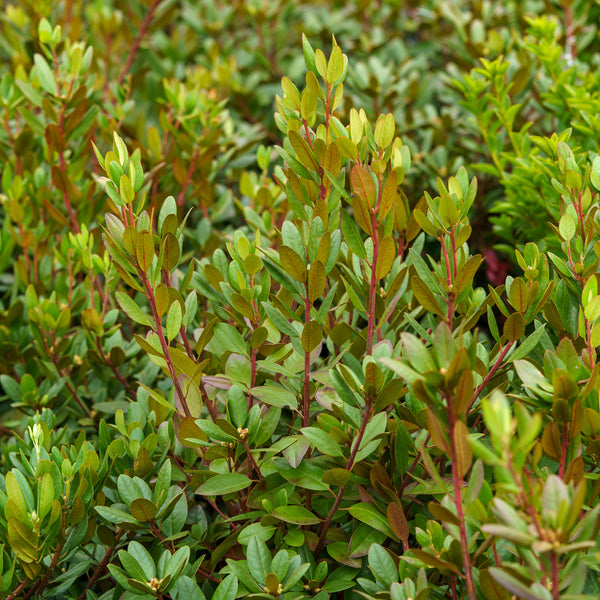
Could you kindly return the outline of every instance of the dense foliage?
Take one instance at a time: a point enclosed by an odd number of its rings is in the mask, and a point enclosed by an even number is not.
[[[3,6],[0,21],[0,189],[0,598],[89,600],[281,598],[563,600],[599,597],[600,308],[598,195],[600,191],[599,8],[586,2],[399,1],[355,2],[140,0],[129,3],[25,0]]]

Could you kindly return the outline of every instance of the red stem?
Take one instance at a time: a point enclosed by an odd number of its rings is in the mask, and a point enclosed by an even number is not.
[[[447,395],[447,411],[449,423],[449,431],[452,471],[454,491],[454,498],[459,526],[460,542],[466,581],[467,591],[469,600],[477,600],[476,595],[473,577],[471,559],[468,544],[466,529],[465,517],[462,504],[462,492],[459,471],[458,473],[457,455],[454,437],[454,430],[456,421],[453,404],[451,397]]]
[[[88,591],[104,571],[124,531],[124,530],[119,528],[115,535],[115,540],[113,545],[107,549],[104,557],[92,575],[83,591],[78,598],[78,600],[85,600]]]
[[[340,503],[347,485],[343,485],[338,492],[331,508],[322,524],[317,545],[313,554],[317,558],[324,545],[326,534],[331,525],[334,516]],[[372,402],[370,398],[367,398],[367,403],[360,429],[351,450],[351,453],[345,467],[346,470],[351,471],[368,423],[372,412]]]
[[[155,12],[161,0],[154,0],[153,4],[151,5],[145,18],[140,28],[137,36],[131,48],[131,50],[126,63],[118,79],[118,86],[122,85],[134,61],[142,41],[146,34],[152,20]]]

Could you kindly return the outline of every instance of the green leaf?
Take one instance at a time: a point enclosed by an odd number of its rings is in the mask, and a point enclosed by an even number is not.
[[[341,448],[337,442],[327,433],[317,427],[303,427],[301,430],[303,435],[308,439],[310,443],[316,447],[322,454],[334,457],[342,457],[343,453]]]
[[[532,587],[523,583],[518,579],[500,568],[494,567],[489,567],[488,571],[495,581],[496,581],[511,593],[525,600],[546,600],[546,594],[536,593],[532,592]]]
[[[95,506],[94,508],[102,517],[108,521],[113,524],[127,523],[134,524],[138,525],[139,523],[133,516],[118,509],[113,508],[108,506]]]
[[[541,325],[538,323],[534,331],[524,340],[510,357],[510,360],[518,360],[530,355],[533,350],[538,344],[541,338],[545,332],[546,324]]]
[[[352,252],[361,258],[366,258],[366,254],[364,244],[358,228],[355,222],[345,210],[341,210],[341,227],[344,239],[344,240]]]
[[[142,569],[144,575],[147,581],[156,576],[156,566],[151,556],[144,546],[137,541],[133,541],[128,545],[127,552],[120,550],[119,553],[119,557],[123,566],[128,573],[135,576],[134,578],[138,579],[138,569],[133,570],[129,567],[135,565]],[[126,555],[130,556],[132,560],[131,562]]]
[[[314,525],[320,523],[320,519],[310,511],[303,507],[298,505],[290,505],[286,506],[280,506],[274,509],[271,514],[282,521],[298,525]]]
[[[398,582],[399,577],[398,568],[388,552],[384,548],[378,544],[373,544],[369,550],[368,554],[369,566],[376,578],[378,582],[382,583],[385,588],[389,588],[394,582]]]
[[[348,510],[351,515],[360,521],[385,534],[391,538],[396,539],[396,537],[393,533],[385,516],[372,504],[363,502],[359,502],[352,506]]]
[[[123,311],[125,312],[130,319],[140,324],[151,327],[151,320],[128,294],[122,291],[117,291],[115,295],[118,303]]]
[[[199,487],[196,491],[197,494],[210,496],[219,495],[224,495],[242,490],[252,485],[252,481],[244,475],[237,473],[226,473],[217,475],[211,478]]]
[[[415,275],[411,280],[411,288],[418,303],[429,312],[440,316],[444,316],[443,312],[440,308],[431,290],[420,277]]]
[[[562,238],[567,242],[573,238],[575,234],[576,230],[577,224],[574,217],[570,214],[567,213],[562,215],[559,222],[559,232]]]
[[[236,576],[231,574],[224,578],[221,582],[217,587],[215,591],[212,596],[212,600],[235,600],[237,595],[238,585],[238,580]]]
[[[255,580],[261,585],[265,585],[265,578],[267,573],[271,572],[271,555],[265,543],[257,537],[253,537],[249,542],[247,550],[247,561],[250,572]]]
[[[315,52],[312,47],[305,34],[303,32],[302,37],[303,52],[306,66],[308,70],[317,75],[317,72],[315,62]]]
[[[37,509],[40,520],[43,520],[50,511],[53,503],[55,490],[52,477],[49,473],[45,473],[42,477],[39,483]]]
[[[36,69],[36,73],[40,81],[42,88],[47,92],[55,96],[57,95],[57,85],[55,76],[52,70],[43,56],[37,53],[34,56],[34,62]]]
[[[180,302],[175,299],[171,304],[168,312],[166,324],[166,333],[168,341],[171,342],[179,333],[182,323],[182,310]]]
[[[297,395],[285,388],[281,385],[273,382],[271,382],[264,385],[251,388],[250,393],[255,397],[266,404],[283,408],[284,407],[288,407],[294,410],[298,407],[298,402]]]
[[[217,342],[222,346],[224,350],[243,355],[248,355],[248,351],[246,343],[240,332],[234,326],[224,323],[217,323],[213,329],[213,335]]]

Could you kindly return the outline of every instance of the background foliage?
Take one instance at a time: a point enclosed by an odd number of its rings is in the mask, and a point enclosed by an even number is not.
[[[0,226],[0,596],[4,598],[194,598],[477,598],[574,599],[598,597],[598,500],[600,295],[598,291],[598,193],[600,189],[597,4],[574,2],[231,2],[155,0],[120,3],[47,0],[4,5],[0,20],[1,203]]]

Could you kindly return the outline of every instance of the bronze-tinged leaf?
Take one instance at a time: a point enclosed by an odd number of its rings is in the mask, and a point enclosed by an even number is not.
[[[45,208],[52,218],[59,223],[64,226],[69,226],[69,222],[67,218],[53,205],[44,197],[42,200]],[[10,210],[10,215],[12,219],[16,222],[20,222],[24,216],[24,212],[18,201],[14,200],[9,204]],[[15,215],[14,212],[13,206],[18,206],[20,210],[19,211],[19,215]],[[15,218],[15,216],[19,216],[20,214],[20,218]]]
[[[445,431],[442,427],[437,417],[430,407],[427,407],[427,411],[426,415],[428,432],[434,445],[439,449],[448,454],[450,454],[450,448],[447,439],[445,435]]]
[[[394,239],[390,236],[385,236],[380,242],[375,271],[376,279],[379,280],[383,279],[389,272],[396,257],[396,249]]]
[[[392,531],[395,535],[406,543],[408,543],[409,530],[409,526],[402,507],[398,502],[391,502],[386,509],[388,522]]]
[[[358,195],[353,195],[352,200],[352,204],[354,215],[354,219],[361,229],[371,236],[373,235],[373,230],[370,213],[365,199]]]
[[[163,260],[162,267],[169,272],[173,271],[179,262],[180,256],[180,247],[176,236],[169,232],[168,232],[163,239]]]
[[[140,477],[144,478],[154,470],[154,463],[149,454],[146,448],[143,445],[139,450],[137,458],[134,463],[134,474]]]
[[[313,219],[320,218],[322,222],[324,227],[327,227],[329,218],[329,210],[327,202],[325,199],[320,198],[315,201],[313,212]]]
[[[324,233],[319,242],[317,252],[317,258],[323,265],[327,264],[329,257],[331,249],[331,232],[328,230],[324,232]]]
[[[318,171],[318,165],[308,144],[297,131],[291,130],[288,137],[296,155],[297,160],[307,169],[310,171]]]
[[[366,204],[369,209],[374,207],[376,199],[377,193],[375,184],[368,170],[363,165],[355,164],[352,168],[350,174],[350,181],[353,193],[362,199]]]
[[[378,364],[374,362],[368,362],[365,367],[365,393],[370,395],[373,394],[377,394],[380,390],[383,384],[383,374]]]
[[[327,279],[326,276],[324,264],[319,260],[317,260],[310,265],[310,269],[308,273],[308,297],[311,302],[313,302],[322,296],[324,292]]]
[[[430,501],[427,506],[434,519],[440,522],[444,523],[448,523],[456,526],[460,525],[460,521],[457,516],[448,509],[441,505],[435,501]]]
[[[230,296],[231,303],[235,310],[245,317],[251,320],[254,319],[254,312],[252,306],[249,301],[244,298],[239,292],[235,292]]]
[[[143,231],[138,234],[136,242],[136,257],[140,268],[143,272],[147,272],[151,265],[155,255],[154,248],[154,244],[152,234],[148,231]]]
[[[303,350],[308,353],[312,352],[322,341],[323,334],[321,325],[315,321],[310,321],[304,325],[301,341]]]
[[[287,274],[297,281],[304,284],[306,280],[307,273],[306,260],[301,257],[290,247],[282,245],[279,249],[280,260],[283,268]]]
[[[521,277],[513,279],[508,294],[508,299],[511,305],[514,309],[522,314],[526,312],[528,306],[527,302],[528,296],[528,290],[526,282]]]
[[[559,460],[562,454],[560,430],[557,423],[548,423],[544,429],[542,436],[542,449],[547,456],[555,460]]]
[[[157,506],[148,499],[140,497],[133,500],[130,505],[130,511],[132,516],[139,522],[148,522],[154,519],[158,512]]]
[[[123,233],[123,244],[126,251],[133,256],[135,255],[135,251],[137,243],[138,234],[137,230],[133,227],[127,226]]]
[[[457,420],[455,424],[453,432],[454,450],[455,454],[454,459],[457,469],[459,477],[463,477],[471,467],[473,456],[471,446],[469,442],[469,431],[465,423],[461,420]]]
[[[438,569],[444,569],[456,574],[460,574],[458,567],[454,564],[448,561],[441,559],[434,555],[419,549],[411,549],[411,553],[415,558],[429,566]]]
[[[382,222],[388,214],[392,207],[395,205],[397,196],[398,180],[397,171],[394,170],[389,174],[383,187],[379,208],[378,221]],[[400,219],[406,224],[406,217]],[[401,209],[404,209],[403,204]]]
[[[339,467],[328,470],[324,474],[322,480],[325,484],[334,485],[341,487],[347,484],[351,476],[351,472],[345,469]]]
[[[461,374],[454,390],[453,401],[453,405],[455,416],[458,416],[466,414],[475,390],[473,375],[471,369],[466,368]]]
[[[566,470],[564,479],[566,483],[572,482],[577,485],[584,480],[585,471],[584,464],[582,456],[578,456],[570,462]]]
[[[414,275],[411,280],[411,286],[415,297],[419,304],[428,311],[443,317],[445,315],[438,305],[433,294],[429,288],[420,277]]]
[[[335,178],[337,177],[341,168],[342,158],[340,151],[335,142],[328,143],[328,145],[322,161],[322,168]],[[328,178],[326,178],[325,184],[328,188],[331,184]]]
[[[469,287],[472,283],[474,277],[482,261],[482,256],[478,254],[478,255],[471,256],[459,270],[454,282],[454,288],[457,295]]]
[[[156,310],[160,319],[167,311],[169,307],[170,302],[168,289],[166,285],[160,282],[156,287],[154,291]]]
[[[492,577],[487,569],[481,569],[479,575],[479,582],[480,588],[485,600],[510,600],[511,594],[504,588]]]
[[[525,332],[525,323],[522,314],[518,312],[509,315],[504,324],[503,329],[503,334],[507,341],[516,341],[522,338]]]

